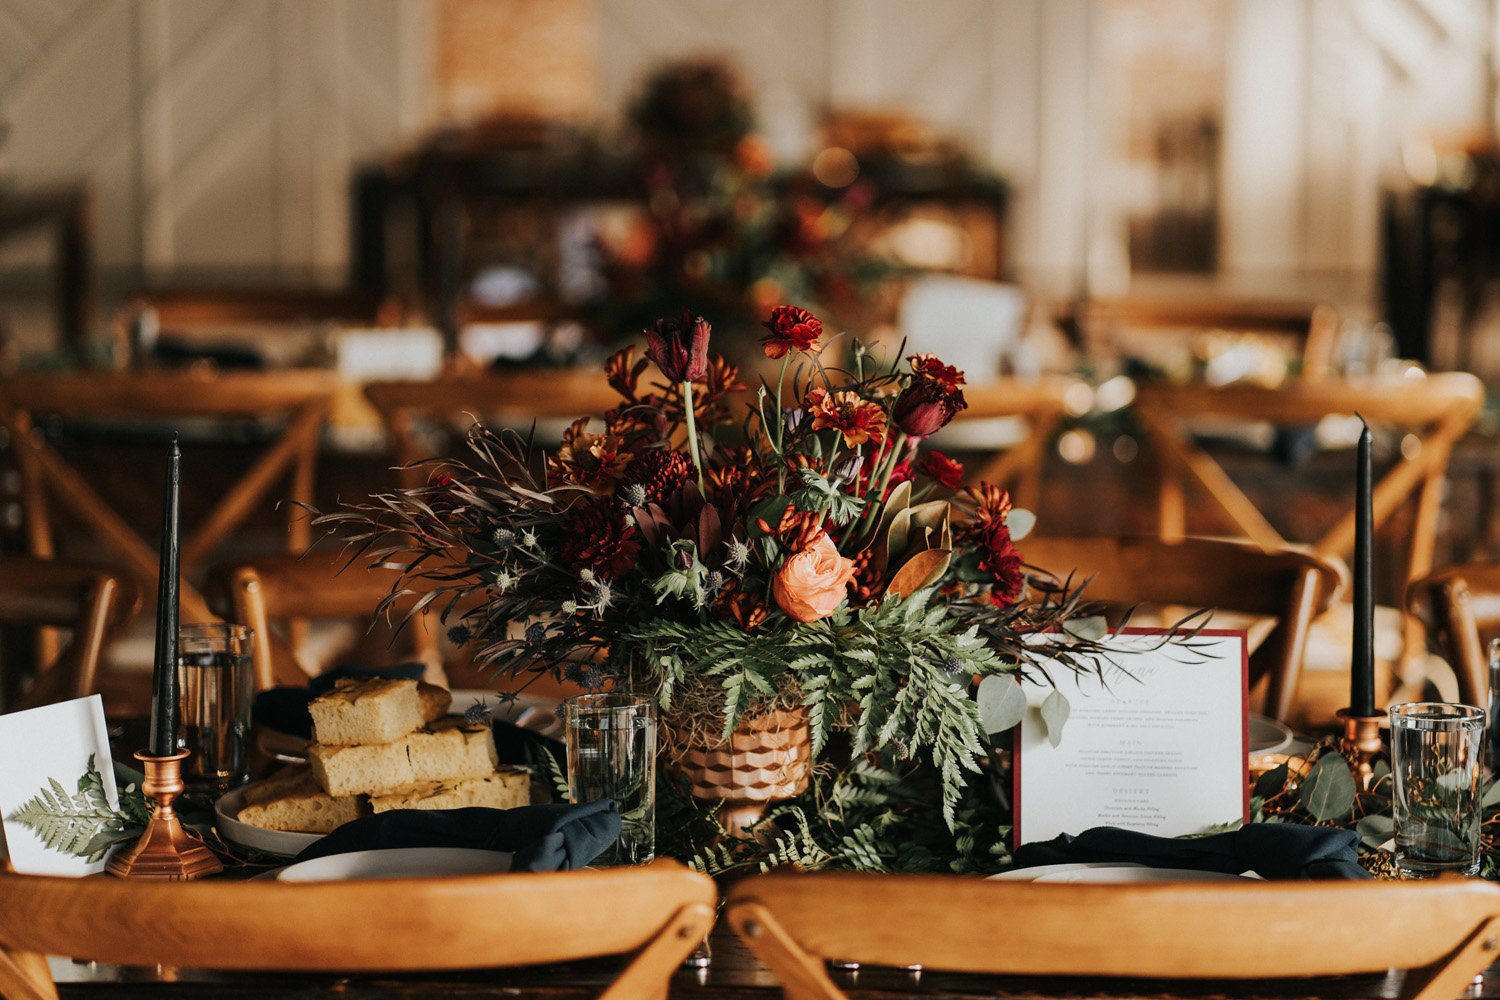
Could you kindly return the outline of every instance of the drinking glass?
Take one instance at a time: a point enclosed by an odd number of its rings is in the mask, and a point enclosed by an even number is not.
[[[246,626],[230,623],[180,625],[178,636],[178,674],[180,694],[180,742],[192,753],[183,764],[183,779],[189,792],[220,794],[249,780],[249,747],[253,677],[251,657],[253,631]]]
[[[1396,858],[1400,871],[1407,877],[1425,878],[1448,872],[1476,875],[1480,864],[1480,834],[1485,710],[1460,704],[1421,702],[1390,707]]]
[[[1491,780],[1500,779],[1500,638],[1490,640],[1488,647],[1488,665],[1489,677],[1487,727],[1488,736],[1487,757]]]
[[[597,865],[640,864],[654,858],[655,765],[657,730],[655,701],[620,693],[580,695],[565,701],[569,800],[576,804],[615,799],[622,819],[620,838],[593,862]]]

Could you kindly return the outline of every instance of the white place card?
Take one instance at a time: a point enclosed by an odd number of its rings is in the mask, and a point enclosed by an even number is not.
[[[22,812],[43,793],[57,799],[65,795],[79,812],[87,811],[92,794],[79,788],[92,755],[105,801],[111,811],[119,807],[102,701],[98,695],[0,716],[0,820],[11,866],[19,873],[82,876],[104,871],[105,859],[94,861],[48,846]]]
[[[1070,707],[1060,733],[1050,732],[1041,707],[1053,689],[1044,683],[1024,683],[1029,707],[1015,735],[1014,776],[1015,844],[1045,841],[1064,833],[1076,835],[1091,827],[1110,826],[1170,837],[1199,833],[1219,824],[1248,819],[1248,657],[1244,631],[1205,630],[1167,642],[1160,630],[1127,629],[1104,637],[1112,652],[1101,676],[1079,675],[1060,664],[1049,671]]]

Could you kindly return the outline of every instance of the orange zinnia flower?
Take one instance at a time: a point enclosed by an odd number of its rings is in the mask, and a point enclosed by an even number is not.
[[[830,394],[824,389],[813,389],[804,400],[804,409],[813,416],[813,430],[836,429],[841,433],[847,446],[856,447],[867,442],[879,444],[885,440],[887,419],[884,410],[879,406],[862,398],[853,391],[841,391]]]

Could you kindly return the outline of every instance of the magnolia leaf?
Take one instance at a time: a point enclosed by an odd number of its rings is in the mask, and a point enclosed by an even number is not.
[[[882,570],[897,562],[906,551],[910,534],[912,515],[908,509],[901,511],[893,518],[886,535],[883,545],[877,545],[876,556]]]
[[[992,674],[984,677],[978,686],[977,705],[980,719],[986,733],[993,735],[1011,729],[1021,721],[1027,709],[1027,700],[1020,684],[1016,677],[1010,674]]]
[[[1261,775],[1256,781],[1253,791],[1253,795],[1264,799],[1272,796],[1284,789],[1290,774],[1289,764],[1283,763]]]
[[[1013,508],[1006,517],[1005,522],[1013,541],[1019,541],[1027,536],[1033,529],[1037,521],[1036,515],[1027,509]]]
[[[1061,743],[1063,728],[1070,714],[1070,704],[1060,691],[1054,689],[1045,699],[1040,710],[1041,718],[1044,724],[1048,740],[1054,748]]]
[[[1070,636],[1076,639],[1092,642],[1100,641],[1108,634],[1109,628],[1107,619],[1102,616],[1089,616],[1065,621],[1061,627]]]
[[[1362,817],[1356,825],[1356,830],[1365,845],[1372,848],[1379,848],[1394,836],[1394,820],[1391,815],[1380,813],[1371,813]]]
[[[928,549],[913,555],[892,578],[885,591],[887,597],[905,597],[937,581],[947,569],[951,560],[951,553],[940,549]]]
[[[934,500],[914,506],[910,509],[911,525],[919,530],[915,532],[916,541],[909,542],[909,547],[916,545],[918,540],[923,548],[951,548],[951,544],[945,544],[943,539],[951,537],[949,526],[951,508],[949,502],[942,500]]]
[[[1341,755],[1329,753],[1319,758],[1300,788],[1299,799],[1302,806],[1316,819],[1324,821],[1337,819],[1348,815],[1356,801],[1356,787],[1347,761]]]

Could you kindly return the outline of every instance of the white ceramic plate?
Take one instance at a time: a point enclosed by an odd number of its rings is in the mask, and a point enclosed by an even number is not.
[[[438,877],[506,872],[511,868],[512,854],[476,849],[448,848],[407,848],[355,852],[318,858],[285,867],[276,876],[279,881],[300,882]]]
[[[1066,863],[1017,869],[988,876],[992,880],[999,880],[1032,882],[1049,875],[1108,868],[1141,868],[1145,866],[1119,862],[1096,862],[1092,863]]]
[[[1117,883],[1240,881],[1244,876],[1216,872],[1185,869],[1166,869],[1137,866],[1110,865],[1065,872],[1055,872],[1042,875],[1034,879],[1034,883],[1087,883],[1092,884]]]
[[[1293,731],[1280,721],[1257,714],[1251,714],[1249,718],[1249,750],[1252,755],[1283,752],[1291,745],[1294,739]]]
[[[244,787],[227,793],[215,802],[216,826],[221,836],[227,840],[242,847],[282,857],[292,857],[321,838],[321,834],[269,830],[240,822],[237,817],[243,803]]]

